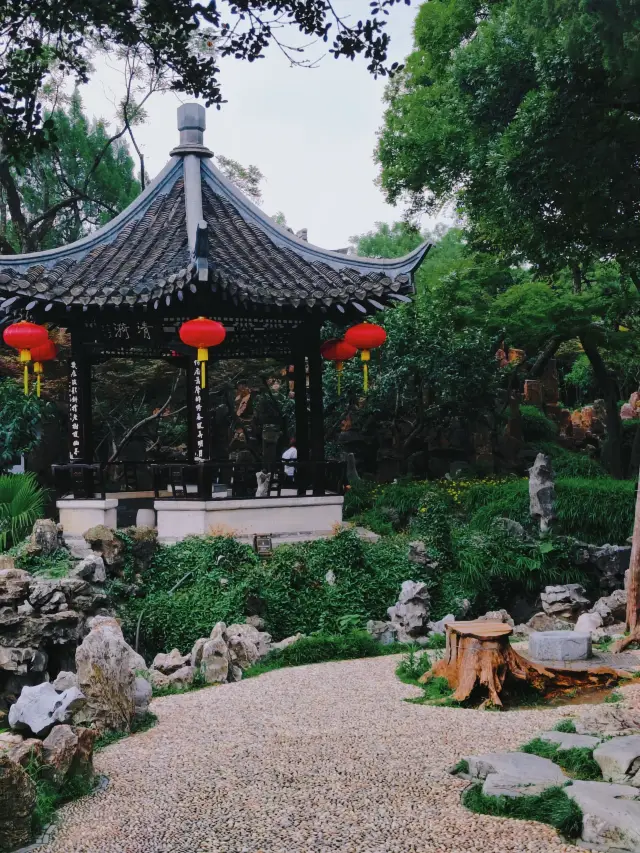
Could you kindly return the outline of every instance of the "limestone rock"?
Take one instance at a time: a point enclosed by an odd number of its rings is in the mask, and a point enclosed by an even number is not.
[[[161,689],[168,688],[170,684],[169,676],[165,675],[158,670],[152,669],[149,672],[150,681],[154,688]]]
[[[483,793],[488,795],[516,797],[526,795],[538,794],[550,787],[563,784],[568,780],[561,769],[550,760],[525,753],[516,752],[512,753],[497,753],[466,757],[469,768],[468,775],[471,779],[484,780]]]
[[[489,611],[485,614],[477,618],[477,621],[486,621],[499,622],[507,624],[514,628],[515,623],[513,619],[507,611],[503,609],[493,611]]]
[[[563,619],[540,612],[530,618],[526,625],[531,631],[541,632],[552,631],[560,631],[564,630],[569,631],[573,630],[573,624],[567,620]]]
[[[548,731],[540,734],[540,739],[553,743],[558,745],[559,750],[563,751],[575,748],[585,748],[594,749],[602,742],[602,738],[592,736],[556,731]]]
[[[603,623],[602,616],[596,611],[581,614],[576,623],[574,631],[593,634],[597,630],[602,627]]]
[[[156,552],[158,545],[158,533],[156,527],[142,526],[136,526],[125,528],[122,532],[127,535],[131,542],[132,555],[137,565],[142,572],[147,568]]]
[[[387,622],[379,620],[369,620],[366,624],[366,629],[369,634],[382,645],[389,645],[395,642],[396,638],[396,628],[392,622]]]
[[[0,850],[9,850],[26,845],[30,839],[32,813],[34,809],[36,800],[36,790],[35,785],[21,765],[14,762],[5,754],[0,754]]]
[[[328,585],[334,586],[336,582],[336,577],[335,572],[330,568],[325,575],[325,580]]]
[[[581,837],[582,845],[587,848],[614,853],[638,853],[640,849],[640,802],[633,797],[639,793],[637,789],[622,785],[612,785],[600,782],[575,781],[565,789],[567,795],[577,803],[583,812],[583,823]]]
[[[143,676],[136,676],[134,686],[134,714],[136,719],[142,719],[147,714],[152,697],[152,686]]]
[[[591,612],[599,615],[602,621],[602,625],[610,625],[616,622],[624,622],[626,618],[627,594],[625,589],[614,590],[609,596],[600,598],[594,605]]]
[[[19,569],[11,568],[0,569],[0,606],[9,605],[14,605],[18,602],[27,597],[32,576],[27,572]]]
[[[218,623],[212,631],[211,636],[202,646],[201,653],[200,670],[204,679],[207,684],[222,683],[226,681],[229,675],[230,661],[228,648],[224,636],[224,631],[226,627],[224,623]]]
[[[0,734],[0,753],[6,754],[11,760],[25,767],[33,758],[40,759],[42,754],[42,740],[34,738],[25,738],[19,733],[7,733]]]
[[[640,734],[621,737],[616,737],[603,743],[593,753],[594,760],[600,765],[603,777],[606,781],[633,786],[640,788]]]
[[[398,642],[411,642],[417,637],[426,635],[428,629],[429,615],[429,594],[425,582],[408,580],[402,583],[401,591],[397,603],[387,610],[389,619],[396,627]]]
[[[78,683],[87,700],[81,721],[93,724],[100,730],[129,731],[135,709],[135,664],[139,657],[125,641],[118,623],[114,619],[98,621],[76,651],[76,667]]]
[[[364,542],[375,543],[381,539],[380,535],[364,527],[360,526],[355,526],[354,531],[359,538]]]
[[[193,682],[195,674],[195,669],[188,665],[186,665],[168,675],[169,684],[179,690],[184,690],[190,687]]]
[[[299,632],[280,641],[271,643],[271,650],[281,650],[293,644],[306,636],[304,633]]]
[[[256,615],[252,615],[247,617],[245,621],[247,625],[250,625],[254,627],[259,631],[264,631],[265,627],[264,619]]]
[[[535,660],[544,661],[564,661],[587,660],[592,656],[591,639],[590,633],[584,633],[561,631],[552,631],[548,632],[533,632],[529,638],[529,653]]]
[[[555,489],[553,479],[553,474],[550,457],[539,452],[533,466],[529,470],[530,515],[539,522],[541,532],[546,534],[555,518]]]
[[[38,519],[34,524],[28,545],[30,552],[47,556],[64,546],[61,537],[61,528],[56,522],[50,519]]]
[[[196,669],[200,667],[202,660],[202,654],[203,648],[208,638],[200,638],[195,641],[189,657],[189,662],[192,667]]]
[[[243,671],[247,669],[259,659],[258,647],[247,635],[235,634],[228,637],[227,642],[229,657],[231,665],[240,667]]]
[[[152,668],[158,670],[163,674],[168,675],[180,669],[189,663],[190,655],[182,655],[178,649],[173,649],[170,653],[166,654],[161,653],[157,654],[152,663]]]
[[[103,525],[98,525],[91,528],[84,533],[84,538],[91,547],[93,551],[102,556],[106,566],[110,568],[117,568],[122,564],[124,547],[122,540],[118,538],[113,530]]]
[[[92,583],[104,583],[106,580],[106,571],[103,558],[98,554],[93,553],[78,562],[72,571],[72,576],[87,580]]]
[[[61,671],[52,683],[55,690],[60,693],[65,691],[73,687],[77,687],[77,678],[75,673],[65,671]]]
[[[24,648],[0,647],[0,670],[22,674],[26,674],[33,659],[35,653],[35,649]]]
[[[54,728],[42,744],[43,750],[43,761],[46,766],[45,777],[59,787],[63,784],[68,777],[81,775],[85,778],[90,778],[93,774],[93,745],[98,732],[85,728],[74,728],[68,725],[59,725]]]
[[[77,687],[73,687],[61,693],[57,693],[50,683],[45,682],[37,686],[24,686],[17,702],[10,707],[8,719],[9,726],[16,731],[30,732],[37,737],[45,737],[55,724],[68,722],[75,712],[79,711],[85,704],[85,696]]]
[[[435,634],[446,635],[446,625],[451,622],[455,622],[456,620],[454,614],[449,614],[441,619],[435,622],[429,622],[428,626],[430,633]]]
[[[586,561],[594,566],[599,576],[600,587],[604,590],[617,590],[624,586],[625,573],[629,567],[631,547],[627,545],[614,545],[607,544],[600,546],[586,545]]]
[[[541,596],[543,610],[547,615],[567,620],[575,620],[580,613],[584,612],[590,608],[590,601],[584,596],[585,590],[580,584],[567,584],[556,586],[547,586]]]
[[[262,658],[270,651],[271,643],[271,636],[268,632],[261,631],[249,624],[236,623],[228,626],[224,633],[228,643],[231,637],[239,636],[245,638],[255,645],[258,653],[258,657]]]

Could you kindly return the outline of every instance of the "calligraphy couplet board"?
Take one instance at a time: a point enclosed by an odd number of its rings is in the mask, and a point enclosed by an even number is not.
[[[191,438],[191,446],[194,462],[202,462],[208,460],[210,456],[209,416],[208,405],[208,388],[202,388],[202,364],[197,360],[192,358],[189,362],[189,382],[190,386],[189,403],[189,419]]]
[[[86,354],[81,351],[73,351],[69,364],[69,379],[68,392],[69,414],[69,456],[71,462],[92,462],[92,424],[91,401],[91,364]]]

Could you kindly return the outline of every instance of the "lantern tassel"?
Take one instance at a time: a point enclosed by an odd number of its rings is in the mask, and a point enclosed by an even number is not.
[[[38,398],[40,398],[41,394],[41,378],[40,374],[37,374],[36,383],[36,393]]]
[[[370,359],[370,350],[362,350],[361,355],[361,359],[363,363],[363,385],[365,394],[368,393],[369,387],[368,367],[368,363]]]
[[[198,360],[200,361],[201,369],[201,387],[204,389],[206,386],[206,363],[208,360],[208,349],[205,347],[198,347]]]
[[[201,365],[201,385],[202,389],[206,389],[206,362],[202,360]]]
[[[25,361],[23,373],[24,396],[28,395],[29,391],[29,380],[28,365]]]

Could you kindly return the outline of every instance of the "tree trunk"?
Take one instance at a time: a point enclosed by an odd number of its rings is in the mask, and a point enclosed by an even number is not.
[[[553,336],[546,344],[537,357],[528,374],[528,379],[536,379],[542,374],[549,361],[553,358],[563,338]]]
[[[640,642],[640,481],[639,481],[636,498],[634,525],[627,588],[627,597],[626,626],[629,632],[628,636],[616,642],[612,648],[612,652],[621,652],[634,643]]]
[[[580,341],[593,369],[596,380],[604,396],[606,409],[607,444],[609,457],[609,470],[612,476],[617,479],[622,479],[624,475],[622,461],[622,428],[618,405],[618,396],[616,384],[605,364],[595,343],[586,336],[580,336]]]
[[[506,623],[477,620],[470,622],[455,622],[446,625],[447,644],[444,658],[419,680],[424,684],[433,677],[445,677],[454,692],[452,698],[461,702],[469,698],[476,686],[486,687],[491,704],[499,707],[503,704],[501,696],[507,676],[527,682],[545,696],[581,687],[590,689],[610,687],[618,683],[622,673],[607,667],[572,669],[545,666],[522,657],[510,646],[509,637],[514,630]]]

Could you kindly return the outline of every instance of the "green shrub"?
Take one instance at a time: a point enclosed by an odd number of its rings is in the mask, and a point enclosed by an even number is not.
[[[344,617],[360,616],[362,626],[367,618],[385,618],[387,608],[396,601],[402,581],[407,579],[426,580],[424,574],[408,561],[406,543],[385,538],[376,543],[364,543],[352,530],[346,530],[331,538],[278,547],[270,558],[261,561],[249,547],[222,537],[192,537],[170,547],[160,547],[148,568],[141,571],[143,597],[124,600],[119,610],[128,637],[133,638],[139,613],[144,609],[141,627],[141,644],[147,656],[176,647],[186,652],[198,637],[208,636],[215,622],[242,622],[248,613],[260,613],[275,640],[300,632],[307,634],[317,631],[330,634],[339,633]],[[188,579],[171,595],[170,590],[188,573]],[[335,584],[327,583],[326,576],[329,569],[335,574]]]
[[[558,478],[556,482],[556,506],[557,518],[553,530],[558,534],[576,537],[596,544],[611,543],[624,543],[632,531],[636,485],[634,481],[621,481],[605,478]],[[492,486],[478,485],[468,490],[464,496],[464,508],[470,517],[472,526],[487,529],[496,517],[507,517],[526,525],[530,523],[528,485],[527,479]]]
[[[601,769],[593,757],[593,748],[582,748],[560,749],[559,744],[551,742],[536,738],[521,747],[521,751],[549,759],[555,763],[575,779],[590,781],[602,780]]]
[[[382,536],[393,535],[395,531],[392,523],[389,519],[389,516],[383,512],[378,507],[374,507],[366,511],[350,518],[350,520],[354,525],[364,527]]]
[[[69,552],[64,549],[59,549],[47,555],[35,555],[27,553],[21,553],[21,545],[12,550],[16,551],[15,562],[16,567],[28,571],[32,574],[45,578],[62,578],[68,576],[72,566],[71,558]]]
[[[566,733],[576,733],[576,728],[574,720],[570,718],[561,719],[555,726],[553,730]]]
[[[409,522],[412,516],[416,514],[423,501],[426,492],[434,489],[434,485],[423,481],[402,481],[397,483],[385,484],[377,484],[365,483],[349,490],[345,496],[344,517],[375,529],[371,524],[364,521],[365,514],[375,524],[391,525],[395,531],[404,529]],[[386,531],[375,531],[385,535]]]
[[[24,474],[6,474],[0,476],[0,551],[6,550],[10,545],[14,545],[21,541],[30,531],[35,521],[43,515],[45,501],[45,492],[39,485],[33,472]]]
[[[551,442],[539,442],[534,445],[535,451],[545,453],[551,457],[553,470],[556,477],[565,478],[582,478],[591,479],[608,478],[608,474],[599,462],[583,452],[573,451]]]
[[[364,631],[352,631],[348,633],[335,635],[319,633],[303,638],[283,649],[273,651],[245,672],[244,677],[252,677],[280,668],[343,660],[371,657],[393,654],[404,651],[406,647],[399,644],[383,646]]]
[[[578,838],[582,830],[582,811],[575,801],[569,798],[563,788],[553,787],[536,796],[509,797],[503,796],[497,797],[484,795],[480,783],[468,789],[463,793],[462,802],[472,812],[494,816],[537,821],[552,825],[567,838]]]
[[[411,647],[407,654],[403,658],[396,668],[396,675],[402,682],[419,686],[419,678],[431,669],[431,661],[427,651],[419,652],[417,648]]]
[[[522,430],[523,436],[526,441],[553,441],[558,434],[558,427],[556,423],[549,418],[538,408],[532,405],[521,405],[520,410],[522,422]]]
[[[31,830],[34,835],[45,829],[54,819],[56,809],[63,804],[90,794],[94,787],[94,780],[81,775],[75,775],[67,778],[61,788],[57,788],[45,777],[45,773],[50,769],[32,752],[25,767],[27,773],[35,785],[36,795],[35,805],[31,818]]]

